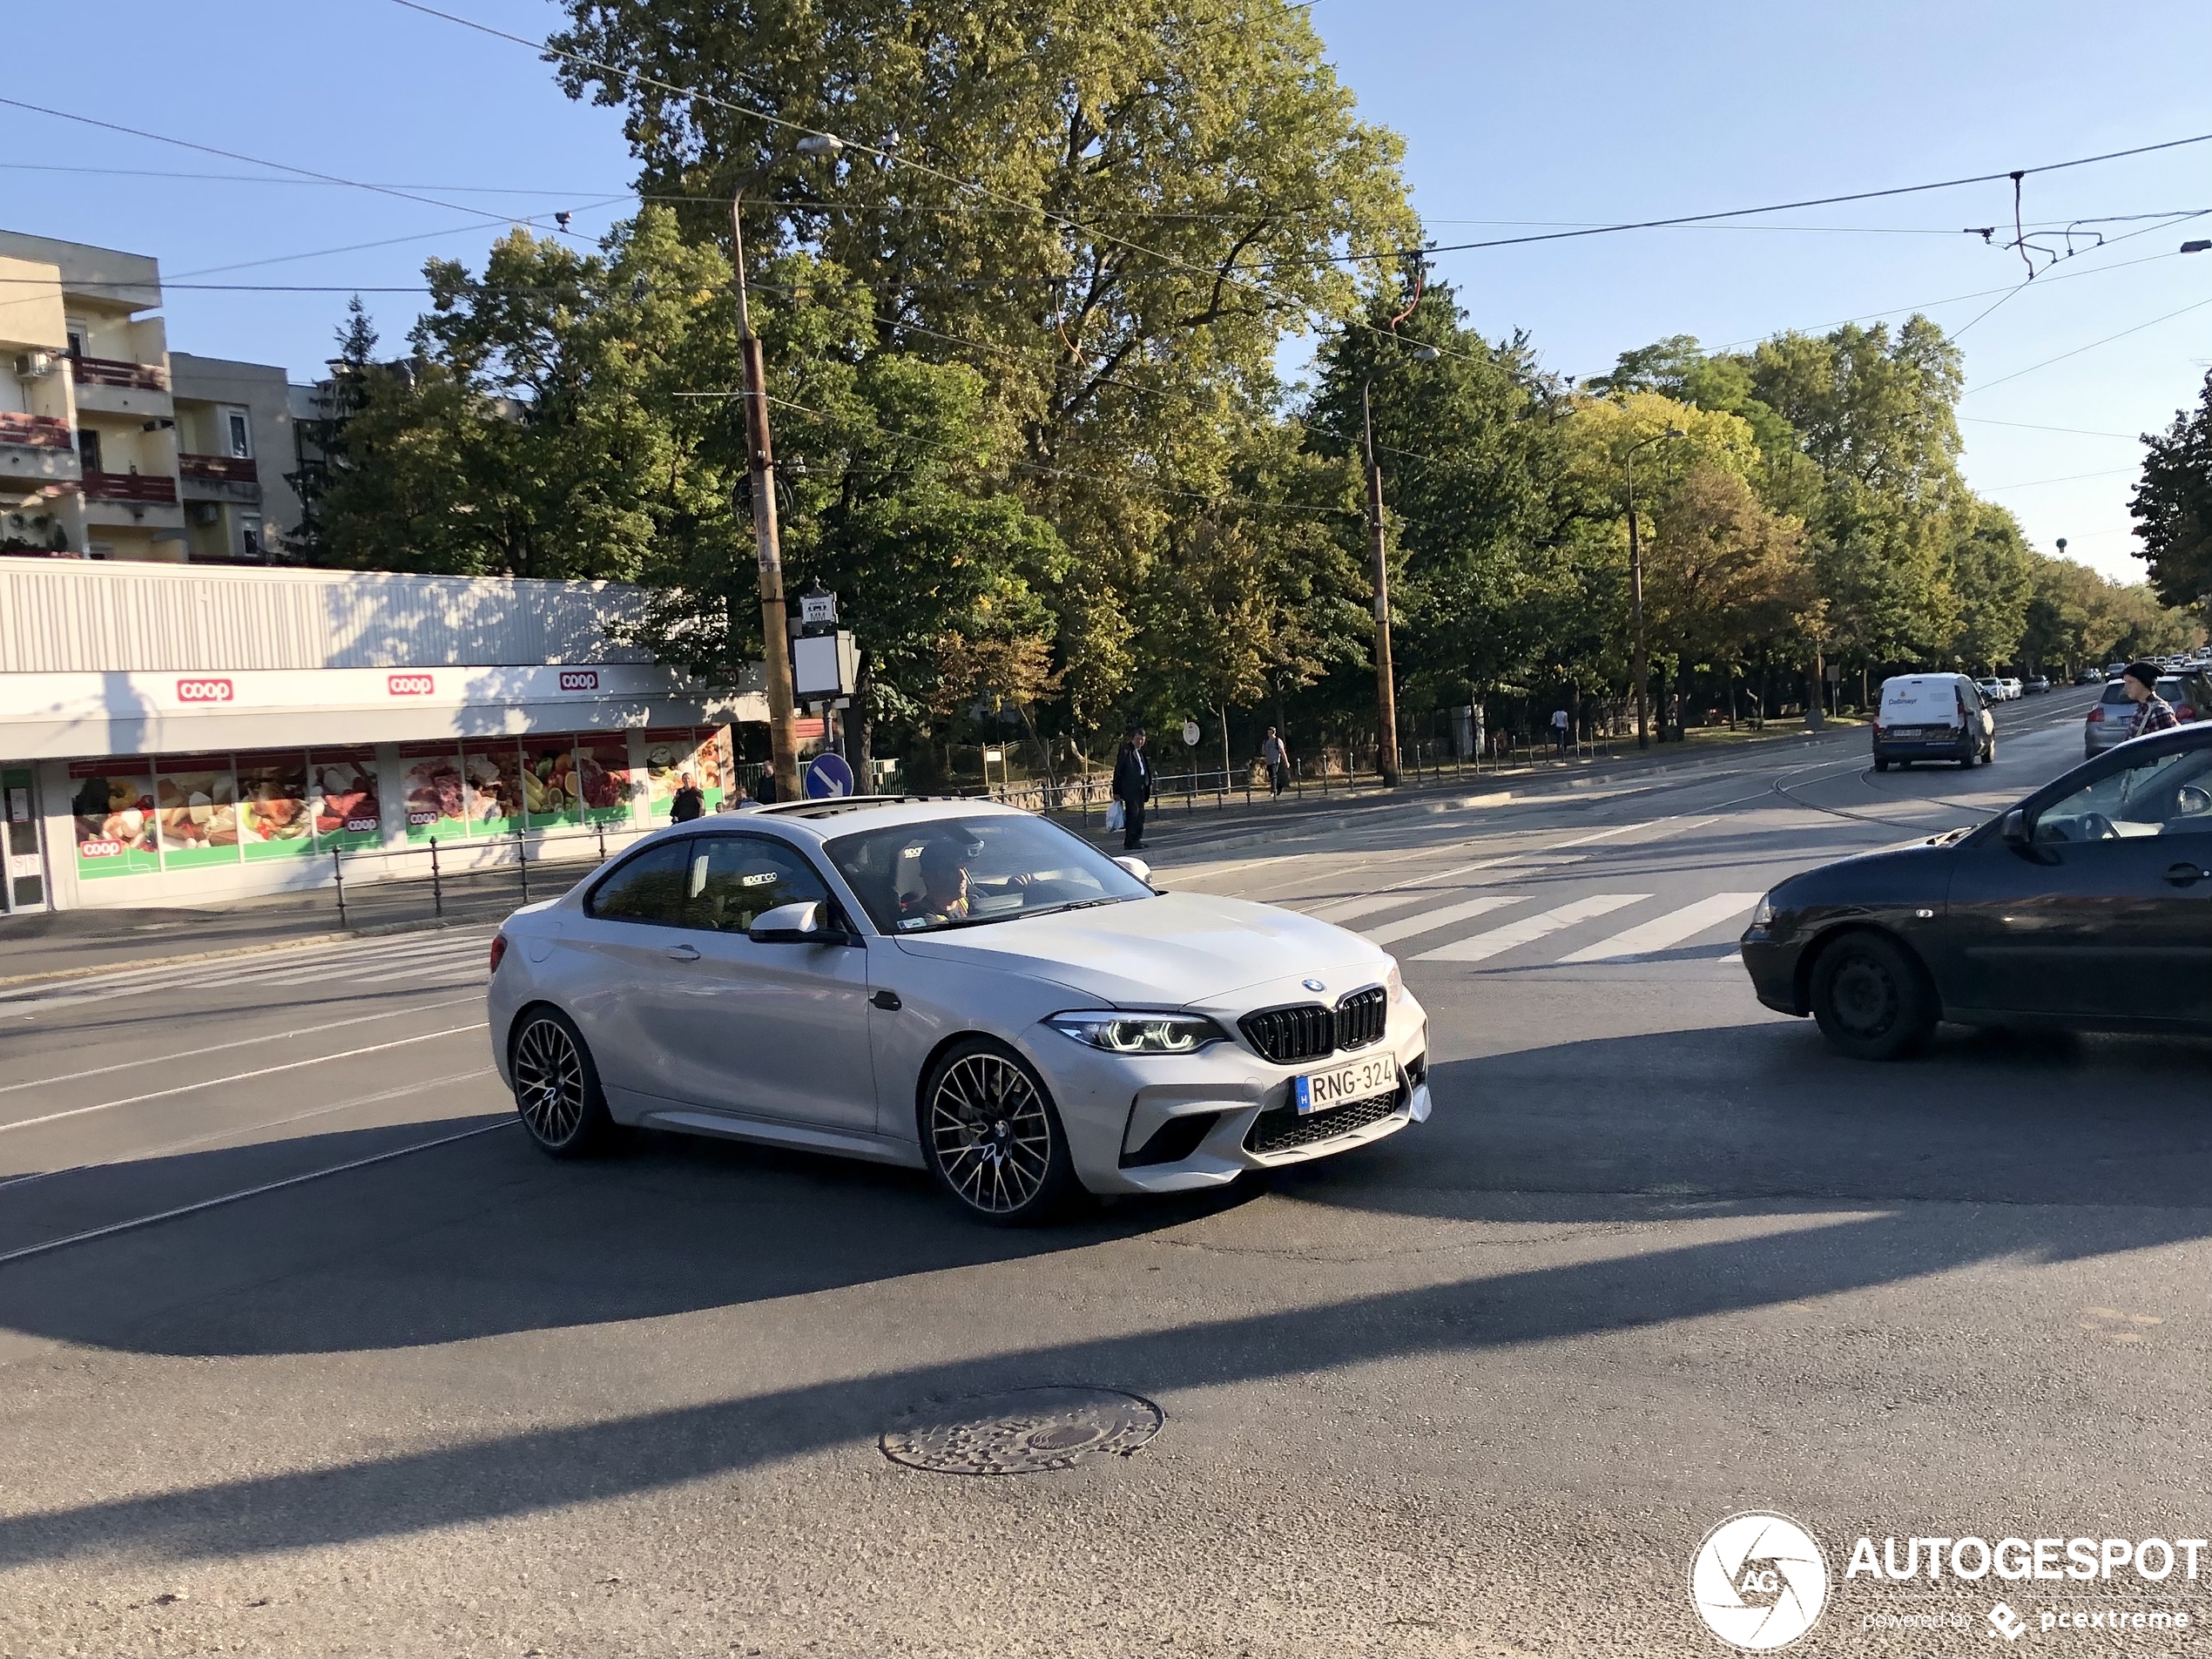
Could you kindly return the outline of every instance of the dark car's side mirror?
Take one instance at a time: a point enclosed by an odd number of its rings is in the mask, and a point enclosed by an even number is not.
[[[1999,838],[2008,846],[2023,846],[2029,845],[2031,839],[2031,827],[2025,808],[2016,807],[2006,812],[2000,820]]]

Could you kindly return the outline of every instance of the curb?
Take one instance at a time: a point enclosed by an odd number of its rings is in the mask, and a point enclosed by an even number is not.
[[[32,984],[60,982],[115,973],[141,971],[176,965],[216,961],[359,939],[423,931],[436,931],[461,924],[434,919],[427,921],[385,923],[226,948],[154,957],[132,957],[105,964],[0,977],[0,990]]]

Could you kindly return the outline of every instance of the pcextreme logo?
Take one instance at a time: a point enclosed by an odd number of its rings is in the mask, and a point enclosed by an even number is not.
[[[176,680],[175,693],[179,703],[196,704],[224,704],[234,700],[233,681],[226,678],[185,678]]]
[[[1717,1638],[1737,1648],[1755,1651],[1778,1649],[1799,1639],[1818,1621],[1828,1597],[1828,1568],[1819,1546],[1801,1525],[1787,1516],[1752,1511],[1727,1518],[1708,1533],[1693,1558],[1689,1575],[1689,1600],[1701,1620]]]
[[[388,677],[388,693],[395,697],[432,695],[435,688],[435,676],[425,673],[412,674],[392,674]]]

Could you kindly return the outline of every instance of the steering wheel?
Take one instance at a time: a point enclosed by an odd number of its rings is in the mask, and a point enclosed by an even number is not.
[[[2083,832],[2083,839],[2090,840],[2107,840],[2119,839],[2118,832],[2109,819],[2101,813],[2090,812],[2082,814],[2078,821]]]
[[[2212,813],[2212,791],[2196,784],[2184,784],[2177,789],[2175,799],[2175,817],[2192,818]]]

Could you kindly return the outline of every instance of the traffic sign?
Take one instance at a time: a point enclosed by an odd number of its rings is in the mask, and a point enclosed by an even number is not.
[[[806,769],[802,782],[805,794],[811,799],[830,799],[851,796],[854,791],[854,774],[842,757],[833,752],[826,752],[814,758]]]
[[[802,626],[833,625],[838,621],[837,597],[834,592],[805,591],[799,595]]]
[[[1199,743],[1201,736],[1200,728],[1195,722],[1187,721],[1182,725],[1181,736],[1187,745],[1194,747]]]

